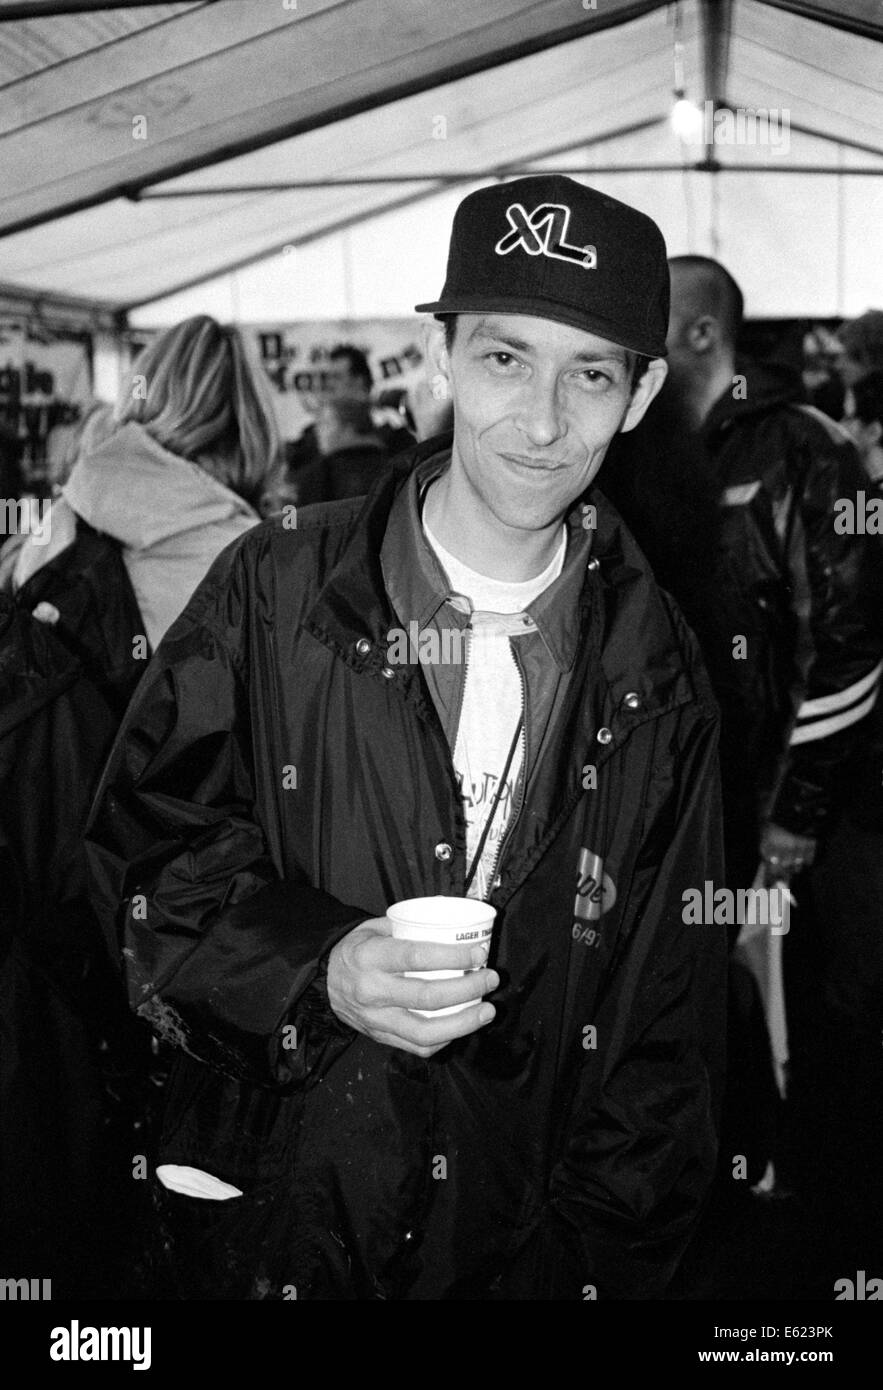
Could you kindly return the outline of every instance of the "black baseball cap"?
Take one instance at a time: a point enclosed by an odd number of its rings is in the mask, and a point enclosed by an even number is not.
[[[670,280],[664,238],[655,221],[637,210],[561,174],[528,177],[481,188],[464,198],[454,216],[445,284],[438,301],[416,305],[416,310],[438,316],[461,313],[512,313],[548,318],[597,335],[647,357],[665,357],[669,309]]]

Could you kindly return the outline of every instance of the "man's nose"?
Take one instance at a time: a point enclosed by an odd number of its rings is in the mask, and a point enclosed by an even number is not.
[[[566,423],[562,404],[555,380],[538,377],[526,384],[524,397],[519,416],[519,427],[535,447],[545,447],[557,440],[566,432]]]

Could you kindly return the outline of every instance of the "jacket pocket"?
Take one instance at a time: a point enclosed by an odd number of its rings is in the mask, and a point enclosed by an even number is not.
[[[225,1076],[184,1053],[177,1055],[169,1080],[157,1163],[182,1164],[203,1170],[247,1192],[291,1172],[296,1139],[303,1111],[303,1097],[300,1092],[263,1088]]]

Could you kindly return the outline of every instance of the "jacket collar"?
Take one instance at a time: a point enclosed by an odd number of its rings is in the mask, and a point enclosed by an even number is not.
[[[596,674],[593,723],[614,729],[613,747],[628,728],[697,698],[700,684],[705,698],[711,699],[705,674],[691,649],[682,623],[680,632],[640,550],[610,503],[596,487],[583,498],[597,508],[597,526],[579,597],[579,645],[588,644],[590,671]],[[306,627],[355,670],[380,675],[386,671],[390,683],[401,682],[409,696],[424,705],[419,667],[387,667],[388,632],[399,620],[385,585],[381,556],[394,503],[411,478],[415,466],[439,453],[440,440],[432,440],[396,460],[377,482],[352,522],[339,560],[330,573],[306,619]]]
[[[446,448],[416,466],[393,502],[381,552],[381,564],[386,590],[404,628],[415,621],[420,632],[451,597],[449,583],[422,529],[421,504],[424,489],[444,472],[450,462],[450,448]],[[572,669],[580,637],[580,596],[591,545],[592,532],[583,528],[580,508],[575,505],[568,520],[567,553],[562,573],[526,610],[554,662],[563,672]]]
[[[799,374],[785,364],[759,363],[739,357],[735,365],[736,375],[732,384],[726,388],[712,406],[702,427],[702,432],[711,443],[724,433],[735,423],[759,417],[775,409],[802,402],[805,395]]]

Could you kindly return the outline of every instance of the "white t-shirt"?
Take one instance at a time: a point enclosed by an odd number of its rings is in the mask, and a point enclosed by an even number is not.
[[[566,527],[555,556],[541,574],[527,581],[511,582],[490,578],[470,569],[445,549],[424,520],[424,531],[447,576],[454,593],[468,599],[472,608],[466,676],[453,760],[460,786],[467,826],[467,863],[470,867],[485,826],[523,708],[524,692],[510,638],[526,633],[525,608],[557,578],[563,567],[566,549]],[[522,730],[468,896],[486,899],[491,889],[499,850],[512,809],[524,754],[524,734]]]

